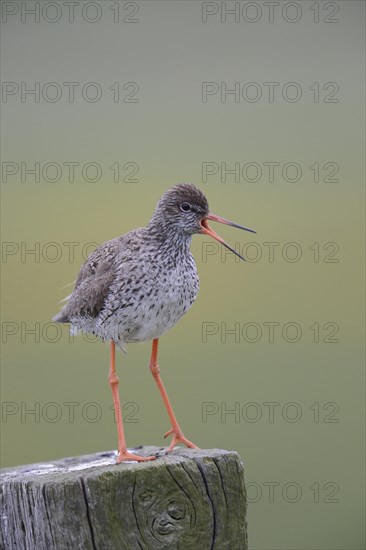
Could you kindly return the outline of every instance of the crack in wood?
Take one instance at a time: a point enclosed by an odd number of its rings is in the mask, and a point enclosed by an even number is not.
[[[97,550],[97,547],[95,541],[94,535],[93,526],[90,515],[86,486],[85,480],[82,475],[80,478],[80,482],[83,498],[84,496],[86,511],[86,515],[87,523],[89,527],[91,539],[93,550]]]
[[[205,450],[178,448],[152,462],[114,464],[114,453],[104,453],[58,460],[52,462],[3,470],[1,477],[0,494],[2,509],[0,516],[0,550],[129,550],[133,548],[140,550],[247,550],[246,517],[246,498],[243,467],[236,453],[217,449]],[[139,452],[146,455],[156,454],[157,447],[144,447]]]

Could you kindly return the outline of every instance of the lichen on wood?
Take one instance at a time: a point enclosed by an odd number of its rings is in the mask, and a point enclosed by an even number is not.
[[[186,550],[247,550],[246,501],[243,466],[237,453],[217,449],[203,450],[176,448],[171,454],[164,454],[154,461],[141,463],[127,462],[115,465],[115,452],[107,452],[2,470],[0,495],[1,515],[0,548],[6,550]],[[135,451],[142,455],[157,453],[159,448],[143,447]]]

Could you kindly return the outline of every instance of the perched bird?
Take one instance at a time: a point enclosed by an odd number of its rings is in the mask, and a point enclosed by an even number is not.
[[[179,184],[166,191],[158,202],[154,213],[148,225],[125,234],[103,244],[90,255],[82,267],[75,283],[75,287],[66,304],[53,320],[60,323],[70,323],[73,331],[81,331],[95,335],[104,341],[110,341],[110,359],[109,382],[112,390],[118,433],[118,450],[117,463],[126,460],[145,461],[155,459],[155,456],[143,457],[129,452],[126,446],[118,388],[119,380],[115,370],[115,345],[124,350],[127,343],[152,341],[152,351],[150,361],[150,369],[159,389],[171,422],[171,428],[164,436],[172,435],[172,440],[167,452],[171,451],[178,442],[192,448],[197,448],[184,435],[177,421],[159,373],[157,358],[158,339],[180,319],[192,305],[198,293],[199,283],[196,266],[190,250],[192,234],[202,234],[211,236],[238,256],[245,259],[209,227],[208,220],[215,221],[255,233],[252,229],[247,228],[210,213],[208,203],[204,194],[192,184]]]

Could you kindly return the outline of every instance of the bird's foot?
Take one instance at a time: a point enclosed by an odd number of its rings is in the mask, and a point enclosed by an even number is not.
[[[196,449],[200,448],[186,438],[182,432],[179,427],[177,428],[172,428],[164,434],[164,438],[168,437],[168,436],[173,434],[173,438],[166,452],[168,453],[172,451],[175,446],[179,443],[181,443],[190,448],[194,448]]]
[[[155,460],[158,456],[142,456],[134,454],[129,452],[125,449],[118,451],[118,455],[116,461],[117,465],[123,461],[140,461],[138,462]]]

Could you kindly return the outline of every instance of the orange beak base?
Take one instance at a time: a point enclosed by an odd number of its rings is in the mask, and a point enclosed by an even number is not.
[[[254,230],[240,225],[230,221],[226,219],[210,213],[209,215],[202,219],[201,223],[202,233],[210,236],[216,240],[243,260],[245,261],[245,258],[242,256],[234,249],[225,242],[208,224],[208,220],[214,221],[235,227],[249,232],[256,233]]]

